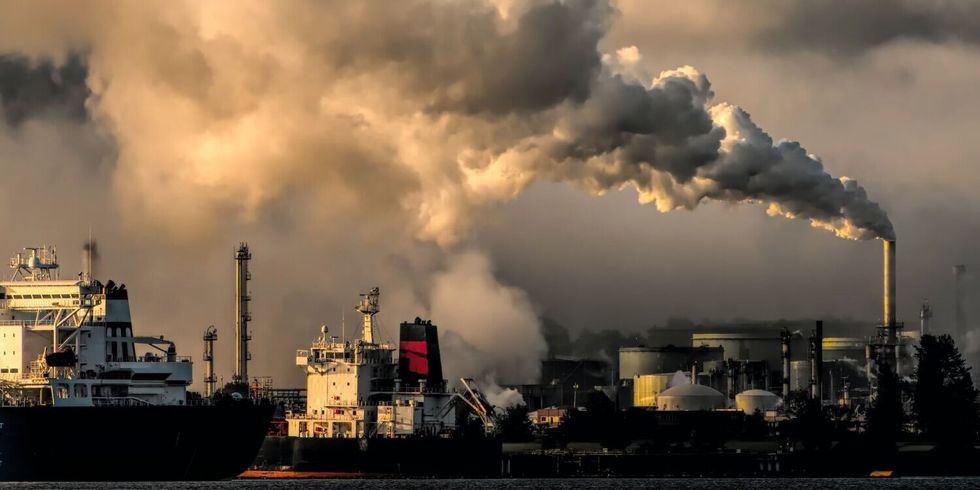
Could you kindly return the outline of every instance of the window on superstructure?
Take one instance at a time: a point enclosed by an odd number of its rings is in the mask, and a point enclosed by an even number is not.
[[[85,384],[76,384],[75,387],[75,397],[78,398],[85,398],[88,396],[87,393],[87,388]]]
[[[18,368],[10,368],[10,373],[16,373],[14,374],[18,373]]]
[[[0,374],[4,373],[8,373],[9,372],[8,368],[0,368]]]
[[[52,295],[48,294],[45,294],[41,296],[45,299],[52,299]]]
[[[42,299],[42,295],[38,294],[33,294],[32,297],[34,299]]]
[[[69,398],[70,394],[69,388],[67,384],[58,384],[57,387],[57,394],[58,398],[65,399]]]

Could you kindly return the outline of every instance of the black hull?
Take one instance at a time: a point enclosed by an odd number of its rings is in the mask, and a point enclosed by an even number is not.
[[[407,438],[403,439],[378,438],[366,439],[306,438],[268,436],[263,444],[253,468],[261,470],[284,471],[302,473],[327,473],[427,477],[477,477],[500,476],[501,443],[492,439]]]
[[[0,481],[103,481],[192,480],[216,480],[234,478],[247,468],[260,448],[272,416],[273,406],[237,404],[221,406],[52,407],[0,407]]]

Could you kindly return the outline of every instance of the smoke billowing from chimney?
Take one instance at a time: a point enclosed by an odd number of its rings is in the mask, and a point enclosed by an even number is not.
[[[85,71],[85,117],[111,138],[111,194],[128,226],[176,248],[192,250],[205,239],[226,236],[236,225],[261,222],[339,235],[337,222],[355,221],[359,236],[382,237],[384,254],[411,256],[419,242],[434,242],[454,252],[487,208],[516,197],[535,181],[562,182],[596,195],[629,187],[659,211],[692,210],[707,201],[765,204],[768,214],[801,219],[850,239],[894,238],[890,219],[855,180],[828,174],[820,160],[794,141],[775,141],[741,108],[715,100],[708,78],[689,65],[650,76],[636,47],[605,54],[598,48],[616,14],[607,1],[503,1],[367,0],[351,3],[286,0],[281,2],[63,3],[43,9],[33,4],[8,3],[0,20],[0,51],[60,63],[79,55]],[[439,281],[453,270],[493,270],[468,253],[417,274],[437,286],[418,302],[432,306],[432,318],[448,332],[458,325],[461,344],[471,345],[486,369],[531,378],[544,344],[535,332],[510,359],[481,356],[499,345],[480,338],[481,303],[461,304],[440,297],[492,298],[507,306],[515,323],[539,332],[528,298],[490,277],[485,281],[459,282],[474,287],[471,296]]]
[[[689,65],[648,78],[639,50],[630,47],[605,55],[597,49],[615,11],[606,1],[584,1],[499,4],[477,0],[447,3],[422,0],[406,2],[361,1],[355,6],[301,2],[175,4],[66,4],[60,10],[13,6],[0,22],[0,50],[62,60],[79,47],[87,53],[90,112],[118,143],[117,188],[134,220],[175,233],[173,240],[201,235],[232,218],[249,222],[296,193],[330,200],[331,208],[354,209],[379,217],[402,215],[406,234],[448,246],[461,240],[486,206],[513,198],[535,180],[562,181],[596,194],[628,187],[659,210],[693,209],[705,201],[763,203],[770,214],[803,219],[847,239],[895,238],[887,215],[853,179],[829,175],[820,160],[794,141],[775,141],[739,107],[715,102],[708,78]]]

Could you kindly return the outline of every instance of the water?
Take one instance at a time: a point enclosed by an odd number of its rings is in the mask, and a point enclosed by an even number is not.
[[[896,489],[913,488],[918,490],[939,489],[980,489],[980,478],[898,478],[894,479],[565,479],[413,480],[358,479],[328,480],[243,480],[219,482],[132,482],[110,483],[14,483],[0,484],[0,488],[35,489],[75,489],[92,490],[117,489],[161,489],[186,490],[209,489],[282,490],[306,489],[347,490],[397,489],[487,490],[492,489],[521,490],[582,489],[612,490],[625,489],[697,489],[712,490],[721,488],[728,489],[763,490],[772,489]]]

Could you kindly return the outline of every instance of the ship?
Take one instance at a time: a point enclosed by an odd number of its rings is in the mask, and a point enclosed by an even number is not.
[[[378,338],[375,316],[379,313],[379,287],[364,294],[355,308],[362,316],[360,338],[352,340],[332,336],[325,325],[309,348],[297,350],[295,362],[306,374],[306,401],[304,410],[286,411],[280,423],[285,432],[267,436],[251,470],[242,476],[267,477],[393,476],[400,477],[466,477],[500,475],[501,443],[494,435],[493,407],[470,379],[461,379],[461,389],[450,391],[443,376],[437,326],[420,318],[399,324],[399,343],[397,347]]]
[[[114,481],[217,480],[233,478],[247,468],[259,450],[273,414],[274,406],[238,396],[203,398],[187,390],[192,380],[192,359],[178,355],[175,343],[161,336],[136,336],[132,325],[127,288],[110,280],[103,284],[92,277],[91,267],[71,280],[60,279],[56,248],[47,246],[24,249],[10,260],[11,276],[0,283],[0,481]]]

